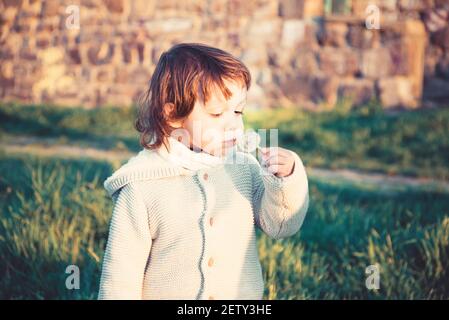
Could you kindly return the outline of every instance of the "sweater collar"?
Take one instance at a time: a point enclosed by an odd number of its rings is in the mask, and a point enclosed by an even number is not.
[[[165,159],[174,165],[179,166],[185,169],[190,170],[196,171],[202,169],[206,169],[215,167],[224,164],[227,156],[231,155],[231,149],[227,155],[223,157],[215,156],[203,151],[199,152],[192,150],[184,144],[171,136],[167,139],[169,147],[168,151],[165,146],[161,146],[157,151],[161,157]]]
[[[104,186],[110,196],[129,183],[139,181],[177,176],[182,175],[193,175],[196,171],[201,169],[216,168],[227,162],[228,158],[233,156],[236,150],[232,147],[225,157],[220,157],[214,156],[205,152],[198,152],[194,151],[175,139],[170,137],[168,140],[169,150],[162,146],[155,150],[143,149],[135,156],[130,159],[110,176],[104,181]]]

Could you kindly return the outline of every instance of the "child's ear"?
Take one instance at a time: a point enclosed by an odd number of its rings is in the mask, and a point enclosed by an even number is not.
[[[174,104],[172,103],[165,103],[164,108],[163,107],[164,116],[166,119],[170,119],[173,113],[174,109]]]
[[[175,107],[173,103],[166,103],[164,106],[163,110],[165,119],[166,119],[169,125],[175,128],[179,128],[182,127],[182,121],[173,121],[171,120],[173,117]]]

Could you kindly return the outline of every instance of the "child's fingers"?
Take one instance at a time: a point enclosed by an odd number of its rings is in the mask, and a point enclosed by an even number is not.
[[[280,159],[288,159],[289,157],[289,155],[288,154],[280,153],[270,153],[266,155],[263,155],[264,160],[265,159],[276,158],[276,157]]]
[[[282,157],[286,157],[290,154],[288,150],[280,148],[281,147],[271,147],[267,148],[260,148],[261,151],[263,156],[267,157],[272,155],[276,155],[276,154]]]
[[[285,156],[273,155],[275,156],[270,156],[268,159],[264,160],[264,163],[269,166],[269,165],[278,164],[286,164],[288,163],[287,159],[288,160]]]
[[[266,161],[268,159],[273,156],[275,156],[279,153],[277,151],[272,148],[262,148],[262,160]]]
[[[283,159],[287,159],[291,156],[289,154],[278,150],[275,151],[273,150],[270,151],[265,154],[262,154],[262,159],[266,161],[269,159],[274,158]]]
[[[290,150],[284,149],[277,147],[272,147],[270,148],[262,148],[262,165],[271,173],[275,175],[281,174],[288,169],[285,169],[290,166],[292,161],[292,156]]]
[[[275,149],[279,149],[276,147],[263,147],[265,148],[260,148],[260,149],[262,153],[262,154],[267,155],[269,154],[278,151]]]
[[[267,169],[270,173],[275,174],[279,171],[280,167],[280,165],[274,164],[272,165],[270,165]]]

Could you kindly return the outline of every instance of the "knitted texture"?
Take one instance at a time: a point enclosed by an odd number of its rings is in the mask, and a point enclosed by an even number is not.
[[[294,151],[295,165],[294,171],[289,177],[278,177],[268,173],[251,154],[236,152],[236,163],[224,163],[211,168],[203,168],[199,170],[188,170],[168,162],[155,151],[143,150],[105,181],[105,188],[112,197],[114,204],[106,248],[103,259],[98,299],[262,299],[264,290],[262,270],[257,251],[255,227],[259,228],[270,237],[277,239],[293,236],[301,227],[309,205],[308,181],[302,161]]]

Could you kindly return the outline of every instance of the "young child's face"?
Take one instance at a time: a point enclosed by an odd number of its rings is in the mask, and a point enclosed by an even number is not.
[[[227,101],[218,87],[217,90],[212,90],[208,101],[205,105],[201,99],[197,99],[193,111],[183,123],[182,127],[189,132],[189,139],[184,139],[183,143],[187,145],[191,148],[199,148],[208,153],[217,156],[224,156],[236,143],[236,138],[239,133],[243,133],[244,127],[242,118],[242,114],[247,98],[247,89],[240,83],[225,81],[227,88],[231,91],[232,95]]]

